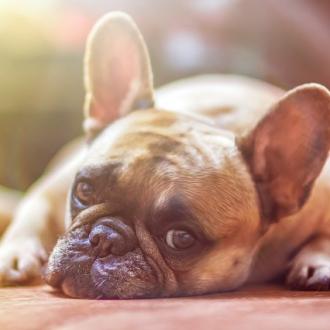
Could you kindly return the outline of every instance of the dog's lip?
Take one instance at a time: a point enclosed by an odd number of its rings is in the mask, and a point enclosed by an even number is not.
[[[156,279],[158,283],[159,287],[164,287],[164,281],[165,283],[164,275],[159,266],[157,262],[153,260],[154,259],[146,255],[145,257],[148,263],[153,270],[154,274],[156,275]]]
[[[47,268],[45,273],[44,276],[46,283],[55,288],[61,288],[63,282],[65,278],[65,274],[62,272],[58,271],[50,270]]]

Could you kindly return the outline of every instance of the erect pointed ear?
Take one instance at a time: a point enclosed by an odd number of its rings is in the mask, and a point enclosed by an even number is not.
[[[148,108],[153,107],[153,83],[151,67],[148,53],[143,39],[137,27],[131,18],[126,14],[119,12],[113,12],[106,15],[97,22],[90,34],[87,41],[85,57],[85,84],[86,88],[85,111],[85,119],[84,126],[85,130],[88,134],[92,134],[101,130],[114,120],[137,108]]]
[[[320,173],[327,158],[330,145],[330,92],[324,87],[317,84],[306,84],[294,89],[289,92],[273,106],[271,110],[246,137],[240,140],[238,144],[249,166],[260,196],[264,216],[273,221],[297,212],[304,204],[310,193],[314,182]]]

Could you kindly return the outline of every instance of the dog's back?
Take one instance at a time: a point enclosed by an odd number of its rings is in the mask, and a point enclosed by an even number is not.
[[[282,96],[283,90],[272,85],[258,80],[241,76],[231,75],[203,75],[177,81],[164,86],[158,89],[156,93],[156,103],[159,108],[179,112],[186,112],[193,113],[205,116],[214,120],[215,125],[239,135],[252,128],[268,110],[270,106]]]

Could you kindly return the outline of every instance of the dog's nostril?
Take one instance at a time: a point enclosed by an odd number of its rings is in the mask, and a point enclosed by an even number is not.
[[[89,240],[94,249],[95,254],[99,257],[104,257],[110,254],[117,255],[124,255],[133,248],[132,244],[132,240],[124,234],[114,229],[108,225],[101,223],[94,226],[89,235]]]
[[[108,255],[112,253],[113,247],[117,244],[123,244],[119,241],[123,240],[117,232],[116,232],[111,228],[107,226],[103,225],[96,225],[91,231],[89,236],[89,240],[92,246],[93,246],[96,253],[99,257],[103,257]]]
[[[90,233],[89,238],[89,240],[92,246],[94,246],[94,247],[98,245],[100,241],[100,235],[102,234],[98,233]]]

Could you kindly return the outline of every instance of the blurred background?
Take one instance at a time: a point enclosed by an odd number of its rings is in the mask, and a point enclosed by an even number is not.
[[[82,106],[83,102],[82,59],[87,34],[94,22],[103,14],[111,10],[124,10],[135,19],[143,34],[150,51],[157,86],[172,80],[200,73],[237,73],[260,78],[285,88],[289,88],[305,82],[319,82],[330,88],[330,1],[324,0],[133,0],[0,0],[0,184],[24,191],[38,177],[49,160],[59,148],[69,140],[81,134]]]

